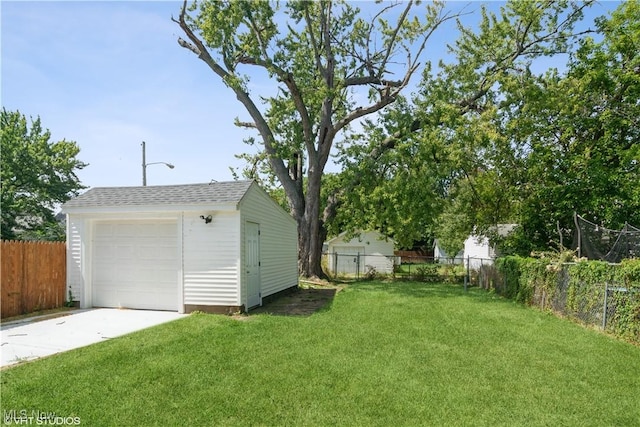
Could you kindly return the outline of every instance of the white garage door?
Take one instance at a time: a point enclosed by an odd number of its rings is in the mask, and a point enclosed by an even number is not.
[[[177,225],[175,221],[157,221],[151,222],[137,221],[95,222],[92,247],[92,297],[93,307],[116,307],[165,310],[178,310],[178,270]]]
[[[359,273],[361,274],[363,269],[361,265],[364,259],[365,252],[364,247],[340,246],[335,246],[334,251],[337,255],[337,265],[336,274],[355,275]]]

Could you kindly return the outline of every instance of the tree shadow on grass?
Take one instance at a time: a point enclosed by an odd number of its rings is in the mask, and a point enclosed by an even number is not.
[[[398,282],[363,281],[348,283],[348,287],[359,290],[397,294],[413,298],[453,298],[470,297],[482,302],[488,302],[501,298],[482,289],[471,287],[465,292],[463,284],[453,283]],[[307,317],[313,314],[330,308],[336,295],[343,287],[306,288],[298,288],[295,292],[280,297],[260,307],[251,310],[248,315],[263,314],[269,314],[279,316],[290,316]]]
[[[299,288],[292,293],[280,297],[262,306],[250,311],[249,315],[262,314],[268,314],[280,316],[295,316],[306,317],[318,312],[329,308],[340,288],[334,287],[329,288]]]

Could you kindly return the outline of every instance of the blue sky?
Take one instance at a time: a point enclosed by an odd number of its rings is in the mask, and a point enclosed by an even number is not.
[[[233,125],[234,118],[248,119],[243,107],[211,71],[190,52],[177,45],[181,30],[170,18],[179,16],[181,1],[118,1],[96,2],[49,1],[41,2],[1,0],[0,4],[1,24],[1,97],[3,107],[34,117],[40,116],[43,126],[51,131],[53,140],[66,139],[76,141],[82,150],[78,158],[90,164],[78,174],[83,184],[91,187],[141,185],[141,142],[146,141],[148,162],[168,162],[176,165],[174,170],[160,164],[147,166],[148,185],[175,184],[232,180],[230,169],[244,166],[234,155],[250,150],[241,140],[252,134]],[[447,42],[455,41],[455,31],[442,31],[431,41],[440,48]],[[589,15],[600,16],[615,8],[619,2],[604,2],[594,7]],[[451,7],[462,8],[468,3],[454,2]],[[479,3],[472,3],[468,8],[479,9]]]

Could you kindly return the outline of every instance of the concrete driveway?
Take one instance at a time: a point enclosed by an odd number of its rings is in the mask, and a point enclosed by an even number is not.
[[[64,316],[44,320],[38,319],[29,319],[8,323],[3,323],[0,327],[0,342],[1,366],[3,367],[25,361],[32,360],[99,342],[170,321],[178,319],[187,315],[174,312],[143,310],[109,309],[90,309],[74,311]]]

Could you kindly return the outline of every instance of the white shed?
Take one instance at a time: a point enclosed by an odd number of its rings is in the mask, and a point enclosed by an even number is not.
[[[242,311],[261,305],[264,299],[297,287],[298,281],[297,258],[297,229],[294,219],[252,180],[185,185],[94,188],[62,205],[67,217],[67,285],[73,299],[82,307],[119,307],[189,312],[197,310],[222,313]]]
[[[351,239],[346,239],[346,232],[339,235],[325,242],[327,254],[327,266],[330,273],[334,274],[357,275],[363,275],[374,269],[378,273],[389,274],[393,272],[393,266],[395,261],[394,252],[395,244],[393,240],[388,239],[377,231],[358,232],[355,237]]]
[[[485,264],[493,263],[494,254],[488,238],[483,236],[470,235],[464,242],[464,251],[463,256],[465,268],[468,264],[471,269],[476,269]]]
[[[456,264],[462,264],[464,255],[464,249],[460,250],[456,255],[452,257],[448,255],[446,251],[440,246],[438,239],[434,239],[433,249],[434,251],[434,260],[439,263]]]
[[[479,269],[482,265],[493,264],[493,261],[496,257],[495,247],[491,245],[488,238],[484,236],[479,236],[472,234],[465,240],[463,257],[465,266],[468,264],[470,269]],[[496,232],[498,236],[504,237],[513,231],[517,224],[499,224],[491,230]]]

